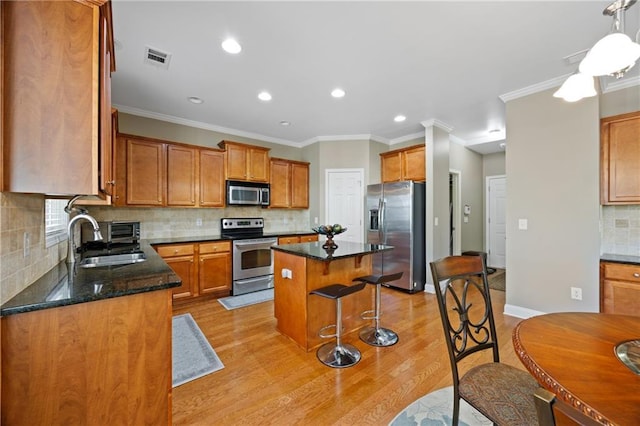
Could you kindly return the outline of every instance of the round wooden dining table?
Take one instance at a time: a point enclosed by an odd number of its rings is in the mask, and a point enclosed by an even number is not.
[[[550,313],[522,320],[513,330],[513,344],[517,355],[527,369],[543,387],[555,394],[557,399],[597,422],[606,425],[640,425],[640,376],[622,362],[616,354],[616,346],[622,342],[640,339],[640,317],[597,313]]]

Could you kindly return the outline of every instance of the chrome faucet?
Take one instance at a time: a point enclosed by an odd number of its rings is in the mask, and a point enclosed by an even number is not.
[[[74,233],[74,227],[75,223],[83,219],[88,221],[92,224],[94,233],[94,240],[98,241],[103,239],[97,221],[91,216],[85,210],[75,216],[69,220],[67,229],[68,233],[68,250],[66,262],[69,264],[75,264]],[[67,207],[70,207],[71,202],[70,202]]]

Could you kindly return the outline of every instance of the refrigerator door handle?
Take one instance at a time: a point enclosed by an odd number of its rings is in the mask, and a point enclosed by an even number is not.
[[[379,240],[381,244],[386,244],[385,227],[385,213],[386,203],[385,201],[382,197],[379,201],[379,227],[378,232],[379,236]]]

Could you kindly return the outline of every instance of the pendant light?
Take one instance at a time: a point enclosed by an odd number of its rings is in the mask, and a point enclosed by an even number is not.
[[[627,71],[633,67],[640,56],[640,44],[633,41],[624,32],[624,12],[636,2],[636,0],[616,0],[603,10],[603,15],[613,16],[614,20],[611,32],[596,43],[588,52],[580,64],[578,72],[570,76],[553,96],[561,98],[569,102],[574,102],[586,97],[595,96],[594,77],[603,76],[613,76],[620,79]]]

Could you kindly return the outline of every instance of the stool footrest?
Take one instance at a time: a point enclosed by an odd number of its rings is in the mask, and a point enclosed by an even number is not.
[[[322,338],[330,338],[337,337],[337,331],[336,326],[335,324],[331,324],[323,327],[318,331],[318,336]],[[334,329],[334,333],[332,334],[323,334],[330,329]]]
[[[372,320],[377,319],[377,314],[376,316],[375,310],[368,310],[361,313],[361,319],[368,320]]]

